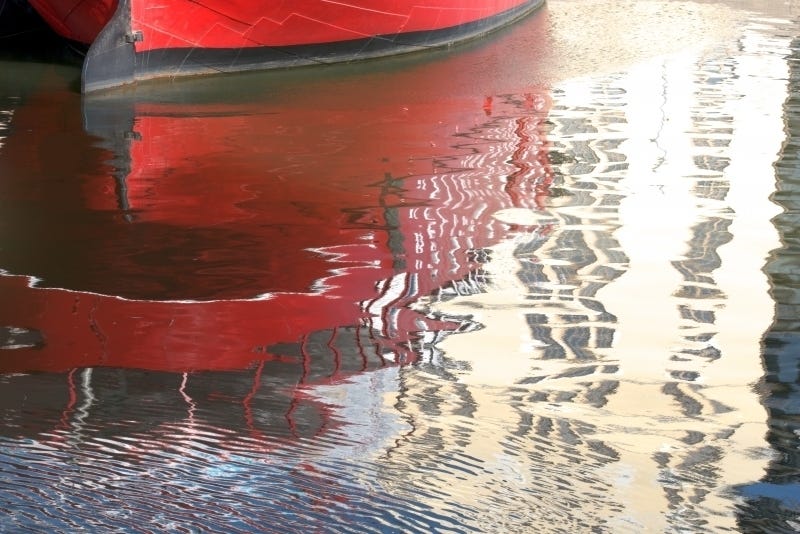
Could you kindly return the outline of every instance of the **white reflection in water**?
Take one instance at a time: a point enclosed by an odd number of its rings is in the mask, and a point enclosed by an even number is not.
[[[527,224],[527,229],[491,248],[484,292],[428,302],[431,309],[449,316],[470,316],[484,327],[439,342],[448,379],[404,369],[400,397],[384,401],[404,415],[412,429],[395,444],[407,456],[388,455],[380,460],[402,471],[408,480],[438,494],[426,504],[445,512],[472,509],[487,531],[518,530],[542,520],[537,530],[597,526],[616,531],[736,528],[731,486],[759,479],[767,463],[766,414],[754,388],[763,375],[759,342],[775,315],[763,269],[769,251],[781,245],[770,220],[779,210],[769,199],[776,186],[773,167],[783,139],[782,105],[787,97],[787,39],[773,37],[752,26],[736,45],[717,57],[694,52],[671,55],[632,67],[623,73],[562,83],[553,92],[550,138],[565,162],[559,165],[567,195],[552,199],[544,210],[510,209],[496,215],[501,222]]]
[[[13,110],[0,110],[0,149],[5,144],[4,142],[8,128],[12,118],[13,114]]]

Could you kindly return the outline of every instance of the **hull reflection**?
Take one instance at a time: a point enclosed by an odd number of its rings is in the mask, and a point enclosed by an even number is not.
[[[406,88],[422,77],[432,84],[466,84],[470,64],[480,64],[493,49],[483,48],[443,64],[425,63],[379,75],[351,73],[333,79],[288,78],[277,83],[260,78],[253,93],[219,101],[220,86],[189,85],[178,102],[165,95],[139,93],[128,99],[83,100],[81,125],[73,93],[41,93],[15,111],[2,163],[10,167],[1,189],[6,202],[2,210],[0,265],[8,274],[0,279],[5,297],[0,313],[5,349],[0,365],[1,372],[55,371],[102,366],[178,372],[205,369],[243,369],[276,356],[272,347],[279,343],[300,343],[313,333],[339,328],[366,328],[387,363],[409,363],[420,353],[410,345],[423,342],[424,333],[460,329],[464,324],[430,317],[408,308],[416,299],[456,284],[473,285],[483,249],[505,236],[510,226],[489,216],[509,206],[535,209],[546,195],[550,182],[543,131],[548,99],[539,90],[527,92],[522,100],[448,94],[448,99],[410,98]]]
[[[402,366],[431,358],[434,341],[450,332],[474,327],[468,319],[428,314],[413,307],[422,296],[480,291],[486,249],[520,227],[491,216],[510,207],[536,211],[548,195],[550,179],[545,135],[548,97],[534,87],[519,96],[500,96],[505,75],[475,93],[475,69],[492,62],[494,48],[485,46],[441,62],[412,63],[372,75],[346,69],[325,80],[297,73],[282,80],[250,78],[249,93],[228,94],[210,81],[189,85],[178,95],[135,93],[131,99],[85,100],[46,81],[24,101],[12,103],[0,131],[0,294],[0,378],[5,447],[12,466],[33,456],[38,484],[3,473],[17,487],[10,508],[28,511],[0,522],[12,528],[60,530],[62,517],[77,525],[113,524],[131,528],[139,510],[150,510],[154,479],[171,495],[169,510],[157,510],[154,521],[162,528],[165,516],[213,530],[228,530],[209,515],[197,519],[189,507],[199,503],[262,527],[280,516],[306,524],[350,525],[348,509],[331,510],[330,502],[385,510],[384,522],[395,526],[409,510],[428,508],[344,477],[332,477],[324,465],[354,453],[367,458],[406,431],[398,416],[382,410],[387,391],[397,387]],[[108,517],[85,517],[82,512],[100,490]],[[37,487],[60,496],[60,509],[41,508]],[[431,86],[417,95],[406,90],[422,80]],[[352,437],[342,427],[364,427],[365,436]],[[107,459],[115,467],[87,479]]]

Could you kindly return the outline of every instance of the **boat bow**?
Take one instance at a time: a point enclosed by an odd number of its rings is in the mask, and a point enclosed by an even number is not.
[[[131,0],[119,0],[117,8],[111,19],[101,31],[90,47],[83,64],[82,73],[82,92],[86,93],[129,84],[134,82],[136,78],[135,42],[142,34],[131,31]]]

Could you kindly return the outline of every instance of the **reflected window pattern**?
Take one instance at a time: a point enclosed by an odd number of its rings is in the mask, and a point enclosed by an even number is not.
[[[488,248],[480,292],[454,291],[428,304],[435,311],[468,317],[480,327],[436,341],[447,373],[405,371],[398,406],[413,430],[397,443],[398,451],[414,449],[427,474],[425,485],[447,493],[456,502],[473,503],[529,487],[548,514],[548,521],[583,529],[641,528],[691,530],[736,528],[734,514],[710,517],[707,509],[736,509],[727,492],[741,482],[757,478],[768,455],[762,438],[763,418],[753,385],[760,380],[759,344],[772,308],[759,262],[776,242],[769,221],[776,208],[770,201],[771,171],[782,140],[758,132],[773,131],[783,115],[774,95],[785,95],[783,44],[751,30],[738,42],[741,52],[733,61],[682,54],[625,73],[579,81],[554,89],[546,124],[552,193],[535,209],[548,220],[534,226],[507,226],[507,238]],[[452,487],[452,473],[464,471],[473,479],[469,495]],[[516,525],[539,519],[534,510],[515,511],[510,522]],[[401,470],[405,462],[394,451],[384,462]],[[465,513],[455,504],[441,506],[442,513]],[[524,341],[517,338],[516,324],[525,330]],[[494,347],[490,352],[469,347]]]

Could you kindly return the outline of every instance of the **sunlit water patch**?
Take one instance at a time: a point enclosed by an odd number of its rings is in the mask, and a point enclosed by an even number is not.
[[[781,246],[771,220],[780,210],[769,198],[775,189],[774,164],[784,143],[784,103],[788,97],[790,38],[776,36],[759,23],[748,28],[736,44],[742,52],[729,55],[674,54],[618,73],[560,84],[554,88],[550,114],[555,186],[565,192],[546,203],[547,232],[524,232],[490,248],[483,293],[431,301],[432,309],[469,316],[485,328],[449,338],[439,345],[456,371],[454,384],[440,383],[442,403],[472,405],[472,419],[505,426],[505,432],[475,430],[462,447],[443,447],[442,459],[471,447],[484,447],[477,458],[518,461],[521,451],[510,453],[502,435],[528,456],[518,488],[497,473],[484,476],[486,490],[458,497],[488,511],[502,484],[509,496],[525,487],[549,488],[537,493],[552,529],[593,527],[615,531],[701,531],[738,528],[736,487],[759,479],[774,454],[764,439],[767,416],[757,391],[763,375],[761,340],[772,320],[774,306],[763,269],[769,252]],[[433,431],[460,421],[459,410],[431,411],[421,399],[413,414]],[[577,496],[564,508],[546,496]],[[796,519],[770,527],[791,530]],[[511,509],[498,517],[515,517]]]

